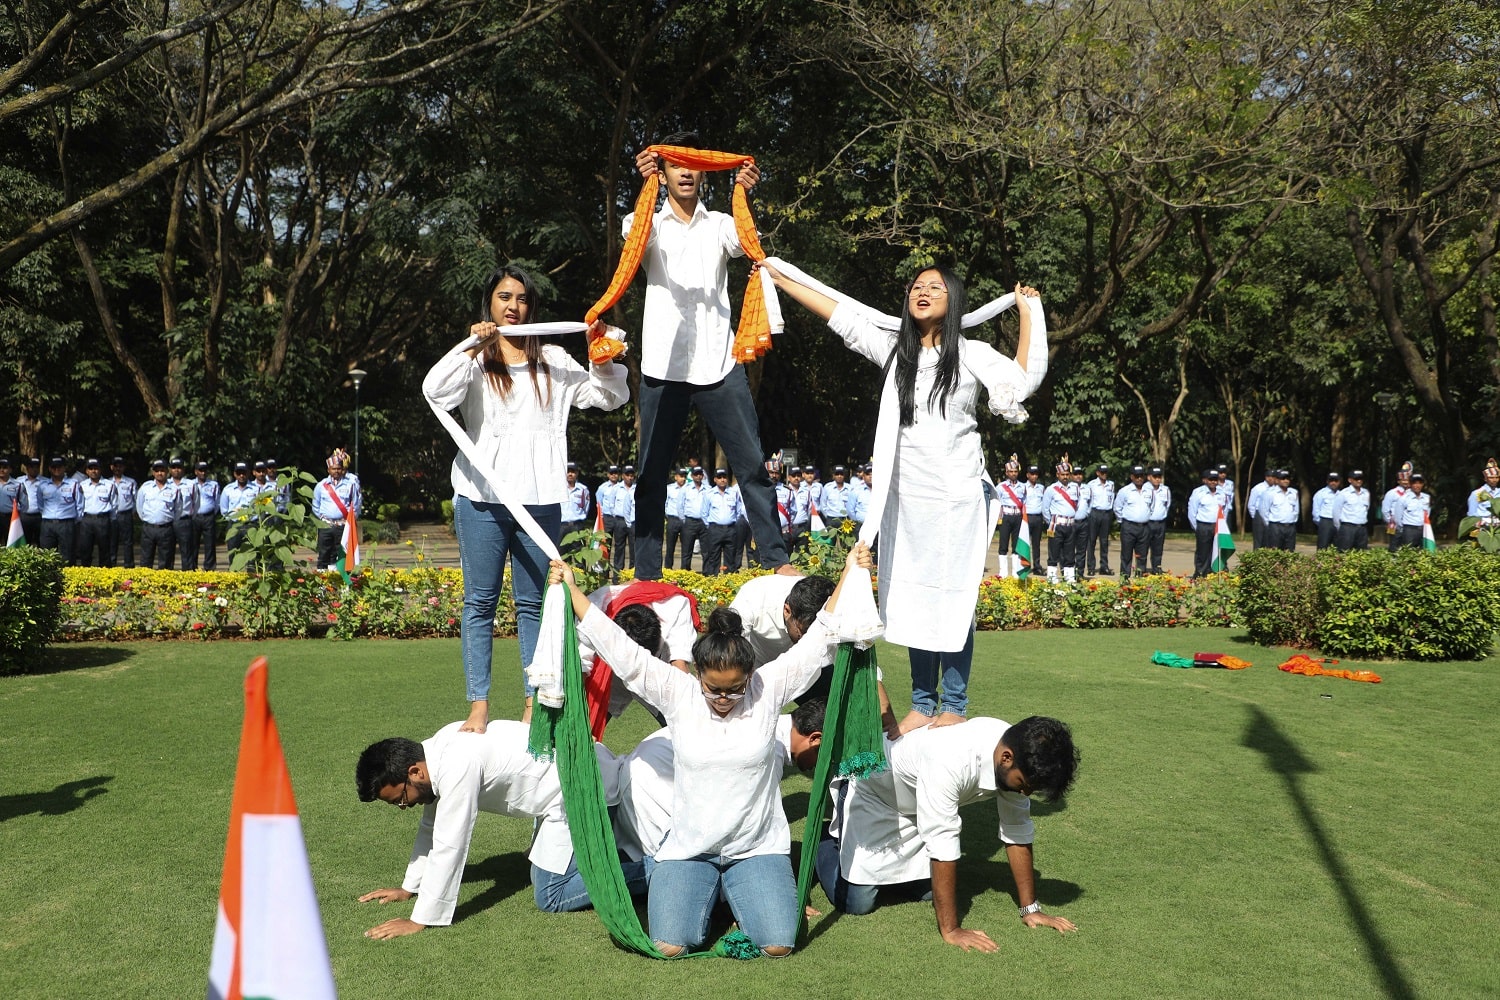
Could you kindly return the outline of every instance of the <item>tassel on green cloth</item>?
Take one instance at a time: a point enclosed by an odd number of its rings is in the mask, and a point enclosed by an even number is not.
[[[716,956],[740,960],[750,960],[760,957],[761,949],[742,931],[737,928],[725,934],[714,946],[711,953]]]
[[[825,716],[823,732],[804,824],[798,875],[798,911],[802,934],[806,932],[805,909],[810,896],[818,841],[821,836],[829,798],[829,783],[835,773],[864,778],[886,767],[877,686],[875,649],[857,650],[852,643],[841,643],[837,652]]]
[[[1174,668],[1191,669],[1194,665],[1194,659],[1187,658],[1168,652],[1156,651],[1151,659],[1153,663]]]
[[[533,708],[528,740],[528,751],[531,757],[539,761],[549,762],[555,760],[557,731],[562,719],[563,710],[542,704],[539,699],[533,698]],[[574,644],[576,650],[576,638]]]

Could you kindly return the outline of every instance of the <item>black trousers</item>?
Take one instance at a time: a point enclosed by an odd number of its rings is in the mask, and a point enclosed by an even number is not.
[[[135,549],[135,518],[129,513],[117,513],[111,517],[111,544],[114,551],[114,562],[123,568],[132,569],[136,566]]]
[[[1345,523],[1338,527],[1336,539],[1336,545],[1339,551],[1364,550],[1369,549],[1368,526],[1364,524]]]
[[[143,523],[141,530],[141,551],[139,563],[141,568],[170,569],[175,552],[175,542],[174,527],[172,523],[157,524]]]
[[[743,365],[735,365],[721,382],[703,386],[642,376],[636,397],[641,429],[634,532],[637,579],[659,580],[666,490],[671,477],[674,461],[690,411],[696,409],[724,451],[730,469],[737,478],[745,509],[763,565],[773,569],[788,562],[780,531],[774,493],[761,451],[757,416]]]
[[[200,513],[193,516],[194,545],[196,554],[201,557],[201,568],[206,571],[217,571],[217,528],[218,518],[216,514],[209,513],[205,514]]]
[[[724,572],[736,572],[739,568],[734,542],[737,528],[735,524],[720,525],[707,523],[704,537],[703,552],[703,574],[714,575]]]
[[[736,521],[735,529],[733,561],[736,568],[743,564],[759,567],[760,563],[758,551],[754,544],[753,533],[747,520]]]
[[[1081,526],[1074,522],[1054,525],[1053,535],[1048,541],[1048,565],[1066,568],[1076,563],[1079,555],[1077,541]]]
[[[1147,523],[1148,546],[1150,567],[1151,574],[1159,574],[1163,572],[1162,563],[1166,530],[1166,518],[1158,520],[1152,520]]]
[[[1018,539],[1023,516],[1024,515],[1018,512],[1013,514],[1002,514],[1000,518],[998,540],[998,554],[1002,557],[1015,552],[1015,546]]]
[[[114,551],[111,545],[111,515],[107,514],[86,515],[78,524],[76,564],[84,566],[95,565],[103,567],[112,567],[114,563]],[[98,563],[94,562],[97,553]]]
[[[40,542],[42,518],[39,513],[22,513],[20,517],[24,536],[28,545],[35,547],[40,546]]]
[[[1317,534],[1316,547],[1319,552],[1331,547],[1335,544],[1337,533],[1331,517],[1325,517],[1317,522]]]
[[[1129,579],[1133,570],[1136,575],[1144,575],[1147,571],[1149,548],[1149,522],[1137,522],[1121,520],[1121,533],[1120,574],[1123,579]]]
[[[196,534],[194,528],[194,519],[192,515],[175,518],[172,527],[179,560],[179,568],[184,571],[197,570]]]
[[[317,532],[317,566],[322,567],[328,567],[335,566],[339,559],[343,557],[344,553],[342,544],[343,526],[330,526],[326,525],[319,528]]]
[[[1413,548],[1420,549],[1423,544],[1423,528],[1419,525],[1399,525],[1396,537],[1398,538],[1397,548]]]
[[[692,567],[692,557],[695,546],[700,545],[700,567],[707,573],[706,544],[706,523],[700,519],[689,517],[683,519],[681,534],[682,556],[682,569],[689,571]]]
[[[614,569],[620,570],[626,567],[627,556],[631,548],[631,525],[623,516],[613,516],[611,531],[611,559]],[[633,558],[629,564],[634,565]]]
[[[39,547],[43,549],[55,549],[60,555],[64,565],[73,565],[76,527],[74,519],[68,518],[60,519],[44,518],[41,521]]]
[[[1098,561],[1097,565],[1100,573],[1107,575],[1111,573],[1108,561],[1108,543],[1112,516],[1112,512],[1104,510],[1090,511],[1087,526],[1087,536],[1085,552],[1089,573],[1093,573],[1095,568],[1095,555],[1097,546]]]
[[[1252,519],[1252,545],[1253,549],[1259,549],[1263,547],[1267,544],[1265,538],[1265,530],[1267,523],[1261,515],[1257,514]]]
[[[1280,549],[1286,551],[1294,551],[1296,540],[1296,525],[1289,523],[1268,522],[1263,531],[1266,547]]]
[[[1195,524],[1194,578],[1205,576],[1213,572],[1212,565],[1216,554],[1215,549],[1217,545],[1217,522],[1208,522],[1200,521]]]
[[[665,535],[663,565],[665,569],[676,569],[676,550],[683,533],[684,519],[676,516],[667,516],[665,524]],[[691,559],[691,548],[689,545],[684,553],[684,570]]]

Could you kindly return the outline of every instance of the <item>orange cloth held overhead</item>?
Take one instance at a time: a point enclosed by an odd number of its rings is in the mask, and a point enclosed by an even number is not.
[[[585,322],[591,324],[603,313],[617,304],[639,269],[650,236],[661,175],[657,173],[646,179],[636,200],[633,220],[612,279],[604,294],[587,312]],[[742,363],[756,360],[771,348],[771,337],[763,290],[759,281],[752,278],[747,285],[733,348],[735,360]],[[665,145],[651,145],[646,150],[671,162],[694,170],[713,171],[753,165],[753,156]],[[734,184],[732,210],[736,231],[746,256],[757,262],[765,259],[743,185]]]
[[[1326,669],[1322,664],[1326,662],[1336,664],[1338,660],[1317,660],[1302,654],[1297,654],[1287,661],[1279,665],[1278,669],[1284,672],[1299,674],[1307,676],[1325,676],[1371,683],[1381,683],[1382,678],[1371,670]]]

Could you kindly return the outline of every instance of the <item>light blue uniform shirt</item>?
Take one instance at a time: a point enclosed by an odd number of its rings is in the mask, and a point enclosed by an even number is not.
[[[1325,486],[1316,493],[1312,499],[1310,515],[1314,524],[1318,524],[1325,518],[1332,519],[1339,491],[1331,487]]]
[[[81,516],[81,492],[77,481],[65,478],[59,485],[49,480],[41,480],[37,490],[40,514],[43,519],[57,519],[75,520]]]
[[[704,485],[690,482],[683,487],[682,496],[682,515],[684,519],[704,520],[707,512],[708,496],[710,488]]]
[[[27,476],[23,476],[20,480],[21,497],[20,508],[22,512],[37,513],[40,509],[40,486],[44,480]]]
[[[577,523],[586,519],[591,494],[588,487],[580,481],[573,484],[568,490],[568,497],[561,505],[561,520],[565,523]]]
[[[236,480],[225,485],[220,492],[219,511],[222,516],[229,517],[243,507],[251,506],[260,489],[252,482],[248,480],[242,485]]]
[[[716,487],[707,491],[707,502],[704,520],[707,524],[722,525],[730,525],[735,523],[743,509],[739,489],[733,485],[722,491]]]
[[[199,515],[217,514],[219,509],[219,502],[221,489],[220,485],[216,480],[206,477],[202,482],[198,482],[199,492],[199,501],[195,513]]]
[[[154,479],[140,486],[136,498],[136,509],[142,521],[155,525],[169,524],[177,517],[179,509],[179,498],[176,486],[170,479],[159,485]]]
[[[1421,527],[1431,507],[1431,495],[1425,492],[1409,491],[1395,503],[1393,511],[1397,524],[1404,527]]]
[[[1107,479],[1102,482],[1096,477],[1083,483],[1080,492],[1080,499],[1086,501],[1090,511],[1099,510],[1113,510],[1116,488],[1112,480]]]
[[[995,489],[999,502],[1001,515],[1013,515],[1025,512],[1026,495],[1025,497],[1026,484],[1017,479],[1013,481],[1007,478],[1002,480],[996,485]]]
[[[322,520],[330,522],[340,522],[345,520],[345,516],[328,492],[328,487],[332,486],[334,491],[347,508],[351,510],[357,518],[362,513],[362,498],[358,477],[347,472],[340,481],[335,483],[331,477],[326,477],[317,484],[313,491],[312,500],[312,513]]]
[[[617,492],[622,485],[619,481],[613,482],[607,480],[598,487],[596,494],[597,503],[604,517],[611,517],[616,515]]]
[[[1339,491],[1332,512],[1335,528],[1345,523],[1364,525],[1368,523],[1369,512],[1371,501],[1371,493],[1366,489],[1357,489],[1351,485]]]
[[[178,496],[178,517],[191,517],[198,507],[200,491],[196,479],[185,478],[174,481],[169,477],[167,484],[175,488]]]
[[[1150,519],[1152,500],[1151,496],[1152,488],[1148,485],[1137,486],[1132,482],[1119,490],[1116,496],[1113,509],[1116,517],[1123,521],[1143,523]]]
[[[819,508],[820,512],[824,517],[842,520],[848,516],[851,487],[847,482],[841,486],[835,482],[824,486],[822,490],[822,498]]]
[[[1193,524],[1202,523],[1216,523],[1223,499],[1216,490],[1205,485],[1200,485],[1191,494],[1188,503],[1188,518]]]
[[[1046,486],[1039,481],[1032,481],[1028,480],[1023,485],[1025,489],[1023,496],[1025,511],[1028,516],[1039,516],[1045,514]]]
[[[111,477],[110,481],[116,485],[117,495],[115,513],[119,515],[132,513],[135,509],[135,499],[138,488],[138,482],[132,477],[123,475],[117,478]]]
[[[25,509],[20,480],[12,478],[0,484],[0,519],[8,519],[13,507],[18,507],[24,511]]]
[[[615,493],[615,516],[624,518],[627,524],[635,524],[635,484],[626,484],[622,481]]]
[[[1044,512],[1050,523],[1058,519],[1076,519],[1080,516],[1079,493],[1078,485],[1068,481],[1058,481],[1047,488],[1044,508]]]
[[[665,497],[664,512],[667,517],[681,518],[683,506],[683,493],[686,488],[686,483],[678,484],[675,479],[668,485]]]
[[[1171,500],[1171,490],[1165,483],[1153,487],[1151,503],[1150,521],[1165,521],[1169,515]]]
[[[97,482],[86,480],[79,485],[82,496],[80,515],[108,515],[114,512],[117,499],[117,490],[113,481],[101,479]]]
[[[859,479],[852,487],[849,505],[849,518],[862,524],[866,519],[872,490]]]
[[[1262,498],[1260,506],[1262,515],[1269,523],[1286,524],[1296,524],[1300,517],[1300,496],[1297,490],[1276,486],[1266,491]]]

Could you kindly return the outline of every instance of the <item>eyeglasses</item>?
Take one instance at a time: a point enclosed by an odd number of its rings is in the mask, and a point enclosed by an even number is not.
[[[946,286],[940,283],[930,283],[926,285],[920,284],[915,284],[910,288],[909,297],[918,297],[924,293],[933,298],[938,298],[946,296],[947,292]]]
[[[723,689],[711,687],[699,680],[705,699],[709,701],[726,700],[732,702],[738,702],[746,696],[749,681],[747,680],[734,689]]]
[[[397,800],[393,804],[403,810],[409,808],[414,804],[407,800],[409,784],[409,778],[403,782],[401,793]]]

